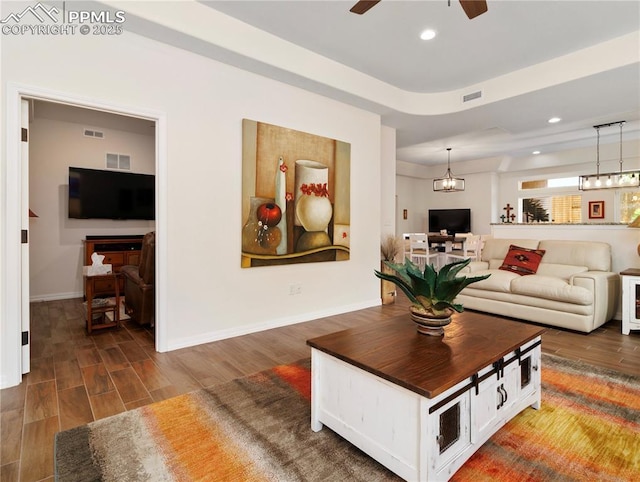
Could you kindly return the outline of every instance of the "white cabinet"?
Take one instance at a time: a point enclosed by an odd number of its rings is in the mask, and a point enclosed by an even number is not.
[[[640,269],[628,269],[620,273],[622,278],[622,334],[629,335],[631,330],[640,330]]]

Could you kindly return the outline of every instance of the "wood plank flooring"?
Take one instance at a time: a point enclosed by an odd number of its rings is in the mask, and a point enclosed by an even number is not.
[[[31,331],[31,370],[21,385],[0,391],[0,482],[53,480],[53,440],[56,432],[204,387],[210,386],[309,356],[306,339],[406,313],[407,300],[401,295],[395,304],[371,308],[166,353],[155,353],[153,333],[127,321],[120,330],[98,331],[89,336],[85,332],[81,299],[34,303],[31,307],[32,316]],[[621,335],[621,322],[613,320],[589,335],[551,328],[543,335],[542,351],[640,376],[640,332],[634,332],[629,336]]]

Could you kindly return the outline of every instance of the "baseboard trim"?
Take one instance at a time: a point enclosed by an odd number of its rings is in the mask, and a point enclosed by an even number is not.
[[[378,298],[374,300],[369,300],[358,303],[312,312],[272,320],[262,323],[210,332],[192,337],[178,338],[174,340],[169,340],[168,347],[168,351],[181,349],[230,338],[295,324],[344,313],[355,311],[380,305],[382,301]]]
[[[67,293],[58,293],[46,295],[35,295],[30,297],[30,302],[34,302],[53,301],[78,298],[82,298],[85,294],[82,292],[71,292]]]

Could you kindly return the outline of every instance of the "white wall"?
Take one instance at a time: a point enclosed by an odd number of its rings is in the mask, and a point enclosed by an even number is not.
[[[428,209],[448,209],[467,208],[471,209],[471,230],[476,234],[489,234],[495,203],[494,193],[497,188],[496,174],[489,172],[485,173],[465,174],[465,191],[444,193],[433,191],[433,178],[426,179],[401,175],[396,176],[396,188],[398,197],[397,214],[398,235],[408,232],[428,232]],[[402,216],[403,209],[408,209],[408,219],[403,221]],[[417,175],[426,175],[427,170],[418,171]]]
[[[397,213],[396,211],[396,235],[413,232],[426,232],[428,219],[426,210],[427,202],[426,181],[422,179],[399,175],[396,178]],[[407,220],[403,219],[403,210],[407,209]]]
[[[465,191],[461,192],[433,192],[432,185],[432,180],[428,180],[427,199],[427,209],[450,209],[469,208],[471,211],[471,231],[475,234],[486,234],[490,233],[490,229],[492,206],[492,193],[495,188],[495,179],[492,173],[486,173],[464,174],[456,172],[456,176],[465,178]]]
[[[30,36],[2,38],[2,84],[11,81],[90,100],[163,113],[167,120],[167,220],[166,259],[160,261],[166,266],[167,279],[157,281],[166,284],[166,323],[168,348],[172,349],[228,336],[379,304],[379,283],[372,270],[379,265],[381,124],[380,116],[126,32],[121,36]],[[241,122],[244,117],[345,141],[351,144],[351,257],[350,261],[241,269]],[[300,283],[302,294],[289,296],[289,284]],[[6,103],[1,114],[6,116]]]
[[[120,221],[116,220],[68,219],[68,166],[98,169],[105,169],[105,156],[107,152],[131,155],[131,173],[155,174],[155,140],[153,135],[144,135],[112,129],[38,117],[36,107],[36,115],[30,124],[29,183],[30,207],[39,217],[30,219],[30,297],[32,301],[68,298],[82,296],[83,292],[81,270],[84,260],[84,247],[81,241],[88,235],[143,234],[154,229],[155,222],[139,220]],[[96,127],[106,134],[102,140],[83,136],[83,127]]]
[[[395,234],[396,213],[395,208],[396,186],[395,179],[396,165],[395,161],[396,153],[396,129],[385,126],[381,126],[381,200],[381,235],[388,234]]]

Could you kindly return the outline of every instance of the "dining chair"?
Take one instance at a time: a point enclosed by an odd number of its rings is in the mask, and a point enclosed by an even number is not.
[[[410,254],[409,259],[423,269],[428,261],[434,259],[438,258],[438,252],[430,250],[428,240],[428,235],[425,233],[414,233],[409,235],[409,252]]]
[[[449,263],[458,260],[471,258],[473,260],[479,260],[481,241],[481,237],[478,235],[472,235],[466,237],[461,249],[452,250],[446,253],[446,262]]]
[[[457,239],[463,238],[465,239],[473,235],[474,234],[470,232],[466,232],[464,233],[454,233],[454,240]],[[454,249],[459,249],[461,250],[463,248],[464,242],[457,242],[456,244],[455,240],[453,243]]]

